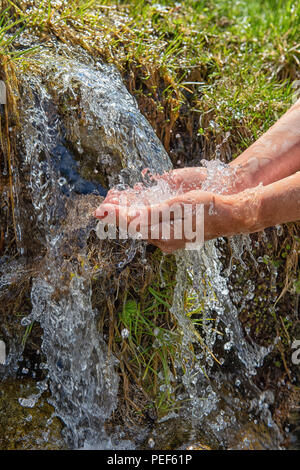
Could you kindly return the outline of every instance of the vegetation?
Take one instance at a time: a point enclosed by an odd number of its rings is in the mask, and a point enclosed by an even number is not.
[[[38,47],[26,49],[17,42],[21,31],[38,34],[41,43],[50,36],[62,41],[80,45],[96,57],[114,63],[122,74],[129,90],[136,97],[141,110],[151,123],[168,152],[175,166],[198,164],[202,157],[209,159],[216,156],[227,162],[234,158],[273,124],[292,103],[300,88],[300,1],[259,0],[231,2],[227,0],[146,1],[86,0],[63,1],[59,0],[23,1],[0,0],[4,7],[0,16],[0,79],[5,79],[8,91],[10,115],[6,114],[1,121],[2,149],[10,171],[13,140],[8,130],[17,115],[17,98],[13,92],[17,87],[14,68],[28,65],[35,60],[34,54]],[[174,360],[177,340],[176,325],[170,313],[175,274],[174,259],[166,257],[167,268],[162,270],[166,285],[160,285],[160,255],[150,248],[152,276],[145,271],[139,274],[135,264],[111,275],[101,287],[105,293],[113,289],[104,308],[101,302],[98,267],[103,267],[105,254],[92,243],[90,257],[94,282],[94,305],[103,312],[99,328],[107,335],[110,348],[119,359],[126,404],[140,415],[152,407],[160,416],[176,405],[174,397]],[[253,310],[240,312],[244,328],[250,327],[252,337],[262,344],[268,344],[274,333],[283,338],[277,349],[279,366],[289,375],[284,349],[290,345],[292,325],[284,310],[270,312],[261,299],[265,297],[258,291],[253,301]],[[281,302],[286,293],[299,293],[299,231],[297,225],[292,224],[279,241],[279,245],[271,244],[255,254],[263,257],[265,266],[280,268],[281,274],[277,287],[277,302]],[[201,334],[201,309],[193,310],[192,299],[186,299],[190,315]],[[9,170],[9,177],[1,176],[0,188],[12,187],[12,176]],[[12,212],[4,224],[13,226]],[[24,343],[31,332],[31,325],[24,334]],[[267,301],[268,285],[263,286]]]
[[[300,65],[300,6],[299,1],[267,0],[240,1],[232,3],[227,0],[186,0],[181,3],[163,0],[159,3],[137,0],[127,2],[112,0],[81,0],[65,1],[44,0],[40,1],[3,1],[8,6],[1,17],[0,53],[18,58],[24,51],[14,51],[12,46],[17,26],[30,27],[45,34],[52,33],[59,39],[79,43],[90,51],[116,64],[123,73],[129,88],[137,97],[148,118],[156,129],[167,150],[172,150],[171,155],[175,164],[179,159],[182,164],[195,157],[195,151],[207,158],[213,152],[228,160],[235,156],[267,129],[290,104],[299,87],[297,71]],[[180,136],[181,130],[188,128],[188,135]]]

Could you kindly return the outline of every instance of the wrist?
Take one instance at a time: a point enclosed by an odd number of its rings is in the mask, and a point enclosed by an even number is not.
[[[235,179],[231,194],[235,194],[243,191],[249,188],[256,186],[255,177],[255,173],[253,168],[250,168],[248,164],[241,164],[235,163],[237,164],[232,164],[231,166],[234,170],[234,177]]]
[[[260,230],[260,217],[262,200],[262,196],[263,186],[258,186],[254,188],[250,188],[236,194],[229,196],[231,198],[233,226],[235,227],[237,233],[252,233],[256,232]]]
[[[229,237],[239,233],[245,233],[248,229],[248,218],[246,217],[245,210],[246,206],[239,196],[239,194],[232,194],[228,195],[207,193],[211,196],[211,200],[205,202],[205,239],[207,240],[224,236]]]

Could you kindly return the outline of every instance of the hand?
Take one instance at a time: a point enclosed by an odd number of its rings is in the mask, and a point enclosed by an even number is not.
[[[129,232],[133,230],[139,231],[148,242],[160,248],[166,253],[170,253],[185,246],[187,242],[193,242],[201,229],[201,219],[197,218],[197,207],[204,206],[204,240],[225,236],[230,236],[237,233],[249,233],[255,221],[256,213],[254,209],[251,216],[251,208],[255,208],[254,199],[249,191],[242,194],[226,196],[212,193],[205,191],[197,190],[176,196],[162,203],[154,205],[145,205],[133,208],[128,205],[113,204],[105,201],[97,209],[94,214],[96,218],[104,220],[109,216],[114,215],[116,224]]]
[[[187,168],[178,169],[160,174],[152,175],[151,179],[159,184],[161,182],[165,182],[170,190],[170,191],[184,193],[196,189],[200,189],[202,184],[205,180],[207,175],[207,170],[203,167]],[[145,205],[150,204],[152,189],[150,188],[147,189],[142,183],[138,183],[133,188],[129,188],[125,190],[120,190],[113,188],[109,191],[103,203],[126,205],[139,204],[144,203]],[[147,169],[142,171],[142,175],[145,175]]]

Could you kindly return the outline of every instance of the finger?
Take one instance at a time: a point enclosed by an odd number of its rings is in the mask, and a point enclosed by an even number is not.
[[[115,215],[118,211],[118,206],[114,204],[108,203],[103,202],[100,206],[97,207],[93,214],[95,218],[100,219],[100,220],[107,217],[109,215],[114,213]]]
[[[104,224],[111,224],[119,227],[123,231],[128,231],[129,224],[137,217],[139,216],[139,212],[127,206],[121,206],[114,204],[107,204],[103,203],[95,210],[94,215],[97,219],[101,220]]]
[[[157,247],[162,251],[167,254],[169,254],[173,253],[179,249],[184,248],[186,242],[182,241],[172,241],[152,240],[148,240],[149,243]]]

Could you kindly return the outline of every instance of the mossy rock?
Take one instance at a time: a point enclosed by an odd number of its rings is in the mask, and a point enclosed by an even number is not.
[[[47,402],[44,393],[33,408],[21,406],[19,398],[27,398],[32,395],[36,395],[38,392],[32,380],[10,381],[0,383],[0,450],[60,450],[66,448],[61,434],[62,428],[62,424],[58,418],[52,416],[54,410]]]

